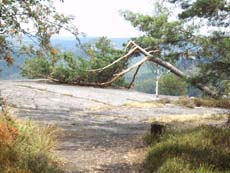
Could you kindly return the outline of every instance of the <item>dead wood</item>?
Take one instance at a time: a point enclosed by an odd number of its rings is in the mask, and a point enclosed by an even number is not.
[[[157,53],[161,50],[153,50],[147,51],[148,49],[147,50],[141,47],[131,40],[127,45],[125,49],[125,50],[129,52],[127,53],[110,64],[102,68],[90,70],[87,72],[101,72],[104,70],[109,68],[115,64],[125,59],[129,59],[133,54],[138,53],[145,55],[145,57],[140,60],[140,61],[128,68],[122,71],[117,74],[114,74],[114,76],[111,80],[101,83],[88,83],[84,81],[76,81],[72,81],[67,83],[78,85],[87,86],[91,86],[104,87],[110,85],[117,80],[130,71],[135,68],[137,68],[135,73],[134,74],[131,82],[128,87],[129,89],[133,83],[140,68],[146,61],[150,61],[163,67],[169,70],[174,74],[177,76],[186,80],[188,79],[188,76],[183,72],[173,65],[168,62],[164,61],[164,60],[153,55],[153,53]],[[214,91],[210,90],[207,86],[205,86],[200,83],[192,83],[192,84],[209,95],[213,97],[216,97],[217,95]],[[58,82],[57,80],[50,77],[49,79],[53,81]]]
[[[139,50],[146,56],[150,57],[149,60],[166,68],[169,70],[177,76],[184,79],[188,79],[188,76],[180,70],[168,62],[165,61],[159,58],[155,57],[144,49],[135,43],[133,42],[130,43],[134,45],[139,49],[137,50]],[[213,97],[217,97],[217,94],[206,86],[202,85],[204,84],[198,83],[193,83],[192,85],[196,86],[198,88],[203,91],[207,94]]]
[[[100,72],[104,70],[109,68],[115,64],[125,59],[130,57],[137,49],[136,47],[133,47],[128,53],[114,61],[110,64],[109,64],[106,66],[102,68],[96,69],[88,70],[88,72]]]
[[[130,83],[128,87],[126,88],[130,89],[132,86],[136,78],[136,74],[137,75],[140,68],[142,64],[138,66],[136,70]]]
[[[144,57],[144,58],[135,64],[119,73],[114,75],[115,77],[110,80],[110,81],[102,83],[100,84],[105,86],[109,85],[120,78],[125,74],[135,68],[142,65],[144,62],[149,61],[149,57]]]

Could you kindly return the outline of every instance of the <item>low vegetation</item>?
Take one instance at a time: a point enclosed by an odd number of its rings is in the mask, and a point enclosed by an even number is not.
[[[196,128],[191,129],[177,130],[171,130],[167,132],[161,136],[154,136],[148,135],[145,137],[146,141],[150,146],[150,148],[144,163],[145,168],[146,172],[173,173],[171,172],[182,173],[219,173],[230,172],[230,128],[220,128],[212,126],[201,126]]]
[[[229,122],[230,113],[226,112],[221,114],[194,114],[190,115],[186,114],[182,115],[167,115],[155,117],[149,120],[151,122],[157,122],[166,126],[166,130],[160,135],[149,134],[145,135],[144,140],[149,146],[144,162],[144,169],[146,173],[213,173],[225,173],[230,172],[230,125],[230,120]],[[174,103],[192,108],[196,106],[219,107],[229,109],[229,100],[228,98],[217,100],[205,98],[195,98],[191,99],[187,98],[181,98],[181,99],[174,101],[167,99],[159,100],[163,104]]]
[[[165,74],[161,76],[159,80],[159,93],[163,95],[179,96],[186,95],[188,92],[188,85],[186,81],[180,78],[173,74]]]
[[[137,102],[133,101],[131,102],[126,103],[122,106],[130,107],[141,108],[150,108],[159,107],[163,107],[164,105],[162,103],[158,102],[151,102],[153,101],[149,102],[151,101],[143,102]]]
[[[55,138],[57,130],[54,126],[41,127],[29,121],[25,122],[19,122],[10,117],[7,113],[1,113],[0,116],[0,172],[3,173],[57,173],[64,172],[59,169],[57,159],[53,156],[52,151],[56,145]]]
[[[164,124],[171,128],[176,129],[178,128],[183,129],[198,127],[198,126],[212,124],[223,124],[228,121],[228,117],[230,116],[230,113],[215,113],[215,114],[206,112],[208,113],[199,114],[201,113],[188,114],[188,113],[173,115],[167,115],[157,116],[148,120],[149,123],[155,122]]]
[[[114,65],[110,68],[102,72],[100,71],[94,71],[91,69],[98,69],[103,67],[111,63],[124,54],[121,50],[113,48],[111,41],[105,37],[101,37],[96,43],[88,44],[84,44],[84,51],[87,55],[77,56],[70,52],[62,52],[55,49],[51,52],[49,58],[41,55],[27,60],[22,68],[22,76],[30,78],[48,78],[61,83],[65,83],[83,85],[89,85],[95,83],[101,83],[106,82],[112,79],[116,73],[120,72],[127,64],[127,60],[121,62]],[[122,78],[113,84],[121,86],[125,85],[124,79]]]
[[[228,98],[215,99],[209,98],[187,98],[183,97],[185,98],[181,98],[177,101],[176,102],[177,104],[192,108],[196,106],[197,107],[203,106],[204,107],[212,107],[221,108],[230,109],[230,99]]]
[[[230,99],[228,98],[223,98],[218,100],[212,99],[202,99],[196,98],[193,100],[195,105],[198,106],[212,107],[216,107],[229,109],[230,107]]]
[[[147,107],[145,106],[152,107],[161,107],[165,105],[166,104],[174,104],[187,107],[189,108],[202,107],[210,107],[219,108],[230,109],[230,99],[228,98],[215,99],[209,98],[198,98],[180,97],[179,99],[175,98],[176,99],[170,99],[166,97],[167,98],[162,98],[158,100],[153,101],[141,102],[130,102],[125,104],[125,106],[136,107]]]

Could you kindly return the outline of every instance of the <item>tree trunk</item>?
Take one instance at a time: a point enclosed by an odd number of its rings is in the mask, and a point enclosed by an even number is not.
[[[159,80],[160,74],[158,65],[156,65],[156,69],[157,67],[156,72],[156,80],[155,93],[156,97],[160,96],[159,95]]]
[[[146,56],[150,57],[149,61],[151,61],[162,66],[166,68],[179,77],[184,79],[186,80],[189,78],[184,73],[177,68],[171,64],[159,58],[155,57],[144,49],[135,43],[133,41],[132,44],[133,44]],[[198,83],[192,83],[190,84],[194,85],[201,90],[204,91],[204,92],[212,97],[216,98],[217,97],[217,93],[216,93],[208,88],[209,87],[202,85],[204,84]]]
[[[110,64],[102,68],[89,70],[88,72],[100,72],[111,67],[113,65],[127,58],[127,59],[131,57],[136,52],[144,54],[145,56],[144,58],[132,66],[124,70],[117,74],[114,74],[114,77],[109,81],[107,81],[103,83],[89,83],[85,82],[79,83],[81,82],[75,83],[74,80],[71,84],[81,85],[88,86],[95,86],[104,87],[109,85],[120,78],[125,74],[135,68],[137,68],[137,69],[132,79],[131,86],[134,81],[139,69],[143,63],[147,62],[145,61],[150,61],[167,69],[173,73],[177,76],[186,80],[188,79],[188,78],[185,73],[184,73],[177,68],[171,64],[151,54],[151,53],[155,53],[160,51],[159,50],[149,51],[149,52],[138,45],[135,42],[131,41],[127,44],[126,50],[130,49],[129,50],[128,53],[116,60]],[[211,90],[206,86],[205,86],[200,83],[192,83],[190,84],[194,85],[198,88],[206,93],[212,97],[216,98],[217,94]],[[58,82],[57,80],[50,77],[51,80]],[[157,91],[155,95],[158,95]]]
[[[164,67],[171,71],[171,72],[177,76],[186,80],[189,82],[187,79],[189,78],[181,71],[177,68],[171,64],[159,58],[151,56],[152,58],[148,60],[151,61]],[[198,83],[192,83],[192,85],[196,86],[198,88],[203,91],[207,94],[211,96],[212,97],[216,98],[217,96],[217,94],[213,91],[208,88],[209,87],[202,85],[204,84]]]

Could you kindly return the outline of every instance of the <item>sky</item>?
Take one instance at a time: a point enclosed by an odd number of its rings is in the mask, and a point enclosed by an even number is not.
[[[133,37],[142,34],[134,28],[129,22],[124,20],[124,19],[119,13],[120,10],[130,10],[134,12],[147,13],[151,13],[151,9],[153,9],[153,4],[154,0],[65,0],[64,3],[57,1],[55,3],[57,10],[66,15],[74,15],[75,19],[74,23],[78,27],[79,31],[84,33],[88,36],[98,37],[99,36],[106,36],[111,38],[126,37]],[[64,36],[70,36],[66,32],[62,32],[61,35]]]

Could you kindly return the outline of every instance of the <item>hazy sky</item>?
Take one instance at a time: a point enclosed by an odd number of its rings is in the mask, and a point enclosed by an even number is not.
[[[64,3],[60,3],[60,1],[56,1],[55,5],[56,5],[58,10],[63,13],[67,15],[71,14],[75,16],[76,20],[75,21],[76,26],[78,27],[80,32],[84,32],[88,36],[97,36],[120,37],[130,37],[139,35],[139,32],[134,28],[133,28],[129,22],[124,20],[122,16],[121,17],[118,10],[130,10],[136,12],[146,13],[150,13],[153,6],[153,0],[65,0]],[[62,33],[63,36],[67,33]]]

